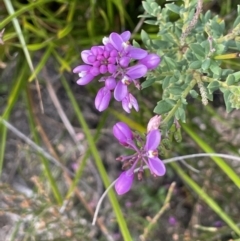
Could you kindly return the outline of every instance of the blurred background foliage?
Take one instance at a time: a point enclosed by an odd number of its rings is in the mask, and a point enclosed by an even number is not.
[[[159,217],[144,240],[238,240],[240,232],[239,214],[240,210],[238,179],[235,183],[217,167],[216,163],[209,158],[187,161],[191,166],[201,171],[198,173],[184,164],[168,166],[167,176],[156,179],[151,178],[146,174],[143,183],[136,182],[131,192],[123,197],[116,197],[113,191],[109,195],[111,206],[108,199],[104,201],[96,227],[91,226],[91,219],[97,202],[105,188],[117,177],[121,167],[114,160],[123,150],[116,146],[111,135],[112,125],[119,119],[127,122],[136,129],[142,130],[151,116],[155,102],[161,97],[161,87],[153,86],[135,94],[140,101],[140,111],[127,117],[118,104],[112,104],[112,109],[100,114],[95,110],[93,102],[98,86],[93,83],[85,87],[75,85],[76,77],[70,71],[81,62],[80,52],[100,43],[103,37],[114,31],[119,33],[125,30],[132,30],[134,39],[141,43],[140,32],[142,27],[152,38],[156,38],[157,27],[146,25],[137,16],[143,13],[141,1],[127,0],[70,0],[40,0],[34,1],[12,0],[2,0],[0,4],[0,31],[5,29],[2,39],[5,44],[0,45],[0,109],[1,117],[9,121],[18,129],[55,158],[58,164],[52,163],[44,156],[35,151],[18,136],[7,130],[6,126],[0,123],[0,158],[1,182],[0,189],[1,227],[0,236],[8,240],[137,240],[162,207],[171,183],[176,183],[168,209]],[[218,152],[239,155],[240,131],[239,110],[226,115],[222,94],[216,92],[212,103],[203,108],[200,100],[188,99],[187,124],[182,125],[182,143],[174,142],[169,146],[164,147],[165,158],[173,156],[204,152]],[[211,10],[225,20],[229,29],[236,16],[237,0],[204,1],[204,11]],[[239,60],[224,61],[228,68],[239,69]],[[240,167],[238,162],[229,162],[235,173],[239,177]],[[158,2],[162,7],[166,3],[163,0]],[[178,16],[172,15],[172,21]],[[69,121],[63,118],[64,113]]]

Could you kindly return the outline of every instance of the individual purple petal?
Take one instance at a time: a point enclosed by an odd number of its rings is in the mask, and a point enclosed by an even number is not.
[[[161,139],[161,134],[159,130],[154,130],[150,131],[147,135],[146,140],[146,144],[144,149],[147,150],[156,150],[160,143]]]
[[[96,56],[94,55],[89,55],[87,58],[88,62],[92,64],[96,61]]]
[[[100,55],[98,55],[97,58],[97,60],[101,62],[102,61],[104,60],[104,56]]]
[[[100,74],[99,68],[97,67],[92,67],[89,72],[91,74],[94,76],[96,76]]]
[[[154,69],[159,65],[161,61],[160,57],[156,54],[148,54],[147,56],[139,61],[139,63],[144,64],[149,70]]]
[[[98,111],[100,111],[100,112],[105,110],[109,105],[110,100],[111,98],[111,94],[110,90],[109,90],[105,87],[104,87],[99,90],[95,99],[95,106]]]
[[[103,56],[106,58],[108,58],[110,54],[110,52],[105,50],[103,53]]]
[[[119,36],[121,36],[124,42],[126,42],[130,39],[131,35],[130,31],[125,31]]]
[[[116,86],[116,82],[115,78],[111,77],[110,77],[106,79],[105,84],[106,88],[110,89],[108,90],[113,90]]]
[[[101,62],[97,60],[93,63],[94,68],[95,67],[99,67],[101,64]]]
[[[93,54],[92,53],[90,50],[85,50],[81,52],[81,57],[83,61],[87,64],[91,64],[92,63],[88,61],[88,57]]]
[[[123,144],[126,144],[128,141],[133,139],[133,134],[131,130],[128,125],[123,122],[120,122],[116,123],[113,127],[113,133],[116,139],[118,139],[119,142]]]
[[[122,101],[125,96],[126,96],[128,92],[127,85],[124,84],[120,81],[119,81],[116,86],[114,90],[114,98],[118,101]]]
[[[133,106],[136,111],[139,111],[139,106],[137,101],[135,97],[130,93],[129,94],[130,102],[132,106]]]
[[[123,40],[121,36],[119,34],[115,33],[111,33],[109,37],[110,42],[114,47],[116,49],[119,51],[121,51],[123,47],[122,46]]]
[[[116,62],[116,57],[109,57],[108,59],[108,63],[111,64],[115,64]]]
[[[166,173],[166,169],[164,163],[157,157],[153,157],[155,158],[148,158],[148,164],[149,168],[153,175],[154,174],[158,176],[162,176]]]
[[[88,65],[80,65],[78,66],[73,69],[73,73],[79,73],[85,71],[87,71],[85,72],[89,71],[92,67]]]
[[[98,48],[100,47],[96,46],[94,46],[92,47],[91,48],[92,55],[93,54],[97,56],[98,54]]]
[[[99,69],[101,74],[105,74],[108,70],[106,65],[101,65]]]
[[[140,48],[132,47],[134,46],[129,46],[127,49],[128,54],[127,55],[132,58],[138,60],[145,58],[147,55],[148,54],[147,51]]]
[[[129,171],[125,171],[124,173],[123,171],[117,180],[115,184],[115,189],[118,195],[122,195],[126,193],[130,190],[133,183],[134,177],[134,175],[132,171],[131,172]]]
[[[109,73],[112,74],[116,72],[117,68],[117,66],[113,64],[108,64],[107,67]]]
[[[118,56],[118,52],[114,49],[112,51],[111,49],[110,55],[111,57],[115,57]]]
[[[122,100],[122,106],[124,110],[128,113],[130,113],[130,112],[132,108],[133,106],[136,111],[140,110],[139,109],[138,103],[134,96],[130,93]]]
[[[85,85],[92,81],[94,77],[92,74],[87,74],[81,78],[77,80],[77,84],[80,85]]]
[[[119,64],[123,67],[128,67],[128,66],[130,62],[130,58],[125,56],[121,58],[120,57]]]
[[[136,79],[144,76],[147,72],[147,67],[145,65],[139,64],[134,66],[133,66],[129,68],[128,69],[126,73],[131,79]]]
[[[104,51],[104,46],[97,46],[97,51],[98,55],[103,55]]]
[[[129,106],[129,101],[127,97],[125,97],[122,101],[122,108],[128,113],[132,112],[131,111],[131,107],[130,109],[131,106]]]
[[[107,42],[108,43],[104,44],[105,46],[105,50],[110,51],[115,50],[116,51],[114,47],[111,43]]]

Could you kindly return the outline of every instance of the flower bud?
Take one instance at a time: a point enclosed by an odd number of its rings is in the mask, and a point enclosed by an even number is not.
[[[147,126],[147,133],[148,133],[153,130],[157,130],[159,128],[161,120],[161,116],[160,115],[156,115],[150,119]]]
[[[122,172],[117,181],[116,180],[115,189],[118,195],[122,195],[126,193],[130,190],[134,179],[134,175],[132,171],[131,170],[123,172]]]
[[[105,86],[110,90],[111,90],[115,89],[116,85],[116,81],[115,78],[111,77],[108,77],[105,82]]]
[[[118,139],[119,142],[124,145],[124,144],[126,145],[129,141],[133,139],[133,134],[131,130],[128,126],[128,125],[122,122],[120,122],[116,123],[113,127],[113,133],[116,139]]]
[[[95,106],[98,111],[100,111],[100,112],[105,110],[109,105],[109,104],[111,97],[111,91],[105,87],[104,87],[99,90],[95,99]]]
[[[156,54],[149,54],[144,58],[142,59],[138,62],[144,65],[150,70],[154,69],[159,65],[161,61],[160,57]]]

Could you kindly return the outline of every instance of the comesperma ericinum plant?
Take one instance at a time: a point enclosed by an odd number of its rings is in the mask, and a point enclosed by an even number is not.
[[[89,50],[82,51],[81,56],[84,64],[76,67],[73,72],[79,74],[80,79],[76,83],[80,85],[86,85],[96,78],[105,85],[99,89],[95,101],[95,108],[101,112],[108,108],[112,95],[116,101],[121,102],[123,108],[127,113],[131,112],[132,106],[137,112],[139,108],[138,101],[131,93],[130,87],[134,86],[140,90],[155,84],[161,85],[163,92],[153,111],[157,114],[149,120],[147,131],[147,135],[143,136],[132,132],[126,123],[118,122],[113,127],[113,133],[120,144],[135,152],[129,156],[121,156],[116,159],[123,163],[123,171],[116,182],[115,188],[119,196],[129,191],[132,185],[134,177],[134,169],[138,167],[138,179],[142,180],[143,165],[147,165],[152,175],[157,176],[163,176],[166,171],[164,164],[158,157],[158,149],[161,153],[161,135],[167,135],[169,130],[173,127],[175,141],[181,141],[180,123],[186,121],[185,109],[188,104],[186,97],[190,95],[194,98],[200,97],[204,106],[213,99],[213,91],[220,90],[223,94],[227,112],[240,108],[240,71],[235,72],[231,69],[223,69],[222,64],[223,59],[239,57],[238,49],[240,48],[240,5],[237,10],[238,15],[230,32],[226,31],[224,21],[217,16],[213,16],[209,10],[202,15],[202,0],[185,1],[179,6],[177,1],[172,1],[162,8],[153,0],[142,1],[145,12],[141,17],[145,17],[145,23],[159,26],[159,31],[155,39],[151,39],[143,29],[140,35],[147,50],[142,49],[135,41],[133,45],[129,42],[131,34],[128,30],[120,34],[112,33],[103,39],[103,45],[94,46]],[[178,19],[173,22],[169,20],[172,13],[178,14]],[[146,80],[140,83],[139,79],[146,76]],[[168,142],[164,143],[164,138],[162,144],[167,148]]]

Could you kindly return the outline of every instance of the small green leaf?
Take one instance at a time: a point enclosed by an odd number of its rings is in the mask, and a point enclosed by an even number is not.
[[[222,73],[221,77],[224,78],[228,78],[226,77],[234,72],[232,69],[231,69],[222,69]]]
[[[170,83],[170,78],[172,77],[168,76],[164,78],[166,79],[163,80],[162,88],[163,90],[167,88],[168,87]]]
[[[144,2],[143,0],[142,5],[144,9],[147,13],[151,14],[153,11],[149,3],[145,1]]]
[[[210,68],[212,72],[218,76],[221,76],[221,69],[216,62],[217,61],[213,61],[212,59],[211,63]]]
[[[157,105],[154,109],[154,113],[161,114],[163,114],[169,112],[173,107],[175,102],[173,101],[175,100],[170,100],[169,98],[167,102],[167,100],[163,100],[159,101]]]
[[[186,121],[186,117],[185,110],[181,107],[179,107],[176,112],[175,114],[175,118],[178,120],[180,120],[185,123]]]
[[[212,93],[216,90],[219,89],[219,85],[220,86],[218,81],[212,81],[207,87],[210,93]]]
[[[230,90],[222,89],[220,90],[223,92],[224,100],[226,108],[227,113],[228,113],[233,110],[232,106],[231,106],[232,104],[229,100],[232,94]]]
[[[201,57],[205,57],[206,53],[205,55],[205,51],[201,45],[197,43],[192,43],[194,44],[190,44],[190,48],[195,54],[200,56]]]
[[[150,5],[151,9],[155,10],[156,9],[160,6],[155,2],[151,2]]]
[[[236,72],[231,75],[233,75],[235,79],[235,83],[236,82],[240,81],[240,71]]]
[[[166,56],[164,56],[163,60],[166,64],[168,66],[169,70],[173,70],[177,67],[176,63],[173,59]]]
[[[144,89],[152,85],[156,80],[156,78],[149,77],[151,78],[147,78],[141,85],[142,89]]]
[[[200,69],[202,65],[202,62],[198,60],[193,62],[189,65],[190,70],[191,69]]]
[[[190,95],[194,98],[196,98],[200,95],[194,90],[190,90],[189,94],[190,92]]]
[[[144,23],[151,25],[158,25],[158,22],[155,20],[145,20]]]
[[[139,48],[140,48],[140,44],[135,40],[133,40],[132,43],[133,46]]]
[[[207,23],[211,17],[211,11],[209,10],[205,13],[204,18],[205,23]]]
[[[233,28],[235,28],[240,22],[240,16],[238,16],[235,20],[233,24]]]
[[[219,37],[223,35],[225,29],[225,25],[224,21],[223,21],[219,23],[217,19],[215,19],[211,21],[211,29],[214,37]]]
[[[183,91],[181,88],[182,87],[178,87],[174,86],[169,88],[168,87],[169,92],[174,95],[181,95]]]
[[[204,60],[201,66],[201,67],[204,71],[208,69],[211,63],[211,60],[208,58]]]
[[[150,39],[147,33],[143,30],[141,32],[141,38],[144,44],[147,45],[148,45],[148,43]]]
[[[228,86],[229,86],[234,84],[235,82],[235,78],[233,74],[231,74],[227,77],[226,82]]]
[[[173,46],[172,45],[170,42],[156,39],[154,40],[152,40],[152,42],[155,48],[158,49],[165,49],[171,47],[169,46]]]
[[[173,3],[169,4],[165,4],[165,7],[171,11],[177,14],[179,14],[181,8]]]

